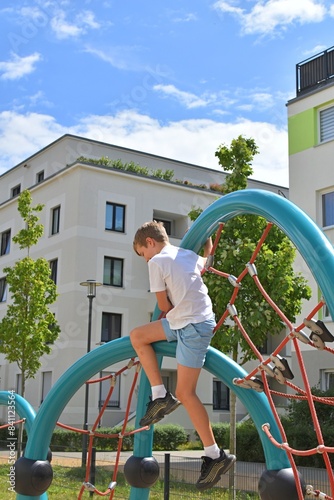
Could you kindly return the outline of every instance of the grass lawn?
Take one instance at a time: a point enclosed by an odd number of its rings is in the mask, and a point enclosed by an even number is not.
[[[78,467],[66,467],[54,464],[53,469],[54,477],[51,485],[47,492],[49,500],[77,500],[79,492],[85,476],[85,469]],[[179,500],[186,499],[193,500],[197,499],[206,500],[228,500],[228,493],[219,488],[215,488],[202,493],[199,493],[194,486],[182,483],[177,483],[173,484],[171,480],[170,496],[170,500]],[[6,464],[0,464],[0,484],[1,500],[15,500],[16,494],[8,490],[9,486],[8,478],[9,466]],[[95,487],[104,493],[112,477],[112,471],[110,466],[97,467],[96,476]],[[130,487],[126,482],[123,474],[119,473],[117,479],[117,485],[112,499],[119,500],[128,500],[130,493]],[[162,500],[164,497],[164,486],[163,481],[158,481],[151,490],[149,500]],[[258,496],[251,496],[242,492],[236,496],[237,500],[256,500]],[[81,498],[85,499],[91,498],[87,490]],[[103,498],[94,494],[93,498]],[[104,498],[109,498],[109,496],[105,496]]]

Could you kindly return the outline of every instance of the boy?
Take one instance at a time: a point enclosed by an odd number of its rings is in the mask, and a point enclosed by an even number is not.
[[[186,410],[203,444],[205,454],[201,469],[201,474],[195,486],[201,491],[213,487],[219,480],[222,474],[226,473],[234,464],[236,457],[221,451],[216,443],[206,409],[196,394],[197,381],[216,325],[212,309],[212,304],[201,276],[201,272],[212,247],[211,238],[206,242],[203,258],[192,251],[176,247],[170,244],[168,236],[162,223],[152,221],[144,224],[137,231],[134,238],[133,247],[136,253],[145,259],[148,264],[150,287],[150,291],[155,293],[159,308],[167,317],[136,328],[130,332],[130,339],[151,385],[152,395],[146,413],[139,423],[143,426],[154,424],[173,411],[182,403]],[[166,390],[163,383],[152,343],[163,340],[177,341],[176,355],[177,365],[177,377],[176,398]]]

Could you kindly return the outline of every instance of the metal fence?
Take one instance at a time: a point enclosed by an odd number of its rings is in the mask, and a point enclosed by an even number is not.
[[[258,487],[259,480],[265,469],[265,464],[261,463],[243,462],[237,461],[232,471],[222,477],[216,487],[198,494],[194,485],[198,479],[202,462],[199,456],[187,456],[185,451],[181,454],[162,452],[154,452],[154,456],[159,464],[159,481],[152,487],[150,498],[165,500],[193,500],[198,498],[202,500],[213,500],[230,498],[224,494],[231,489],[232,479],[230,474],[234,475],[235,500],[259,500]],[[59,483],[68,490],[67,499],[76,498],[83,482],[81,464],[81,453],[58,452],[53,454],[52,464],[62,467],[54,467],[55,471],[54,478],[51,488]],[[313,468],[297,467],[307,485],[312,485],[314,489],[330,495],[330,483],[326,470]],[[96,452],[96,482],[101,481],[101,473],[104,472],[104,480],[107,485],[112,476],[115,463],[115,453]],[[131,453],[121,453],[119,464],[119,474],[123,474],[124,466]],[[0,444],[0,463],[5,464],[8,452]],[[117,492],[117,486],[113,498],[117,500],[125,500],[129,497]],[[67,480],[69,477],[77,477],[77,484]],[[307,495],[306,499],[315,498]]]

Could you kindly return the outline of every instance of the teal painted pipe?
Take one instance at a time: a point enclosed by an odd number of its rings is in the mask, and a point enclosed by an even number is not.
[[[134,351],[131,345],[129,337],[123,337],[99,347],[84,356],[71,367],[64,374],[56,383],[49,392],[36,416],[33,427],[30,434],[25,453],[25,457],[36,460],[44,460],[47,454],[52,434],[60,415],[67,403],[82,385],[90,378],[108,366],[134,357]],[[263,423],[269,423],[271,432],[275,438],[279,440],[279,433],[274,420],[267,400],[264,394],[234,386],[232,382],[233,378],[242,378],[247,374],[239,365],[215,349],[210,348],[207,357],[205,367],[234,391],[245,406],[254,420],[261,435],[262,431],[260,427]],[[262,440],[268,469],[276,468],[279,463],[281,468],[288,467],[289,463],[284,450],[277,450],[269,440]],[[175,357],[176,343],[158,342],[154,344],[157,355]],[[136,456],[151,456],[151,451],[147,447],[148,443],[142,442],[143,437],[138,434],[140,444],[136,443]],[[142,498],[145,491],[137,488],[138,494],[137,498]],[[26,499],[32,500],[37,497],[26,497]]]
[[[24,418],[25,422],[24,424],[28,438],[34,422],[36,413],[30,404],[22,397],[18,394],[15,393],[15,410],[20,419]],[[8,397],[12,395],[12,393],[8,391],[0,391],[0,405],[9,406],[8,400],[9,401]],[[17,494],[16,496],[17,500],[22,500],[30,498],[24,495]],[[47,500],[48,498],[47,492],[38,497],[42,500]]]
[[[226,222],[237,215],[246,214],[254,214],[262,217],[278,226],[289,238],[301,254],[311,271],[321,290],[332,317],[334,317],[334,297],[333,290],[334,268],[334,259],[333,246],[326,236],[310,217],[294,204],[283,197],[268,191],[247,189],[231,193],[219,199],[210,205],[197,219],[183,238],[181,245],[185,248],[189,248],[196,252],[202,248],[207,238],[217,229],[220,222]]]
[[[218,227],[219,222],[224,222],[238,215],[248,213],[261,216],[272,222],[282,229],[294,244],[305,260],[318,283],[332,316],[334,316],[334,299],[332,295],[332,278],[334,274],[334,262],[333,247],[323,233],[309,217],[297,207],[287,200],[270,192],[258,190],[245,190],[232,193],[221,198],[208,207],[194,223],[181,242],[181,246],[199,252],[206,240]],[[27,445],[25,454],[27,458],[45,460],[53,430],[60,415],[69,400],[85,382],[101,370],[115,363],[129,359],[135,355],[128,336],[104,345],[92,351],[79,360],[58,380],[49,393],[35,419]],[[269,440],[264,439],[261,425],[268,422],[274,439],[280,440],[280,434],[265,395],[251,390],[246,390],[232,384],[233,378],[243,378],[247,373],[221,353],[210,347],[204,367],[221,380],[235,392],[250,414],[255,423],[261,438],[268,470],[275,470],[289,467],[289,462],[285,452],[274,447]],[[152,435],[148,431],[146,439],[138,433],[135,437],[135,448],[136,456],[151,456],[151,443]],[[157,355],[175,357],[175,343],[159,342],[154,345]],[[131,500],[146,500],[149,491],[132,487]],[[146,401],[141,397],[139,402],[137,420],[144,413]],[[139,385],[144,384],[140,394],[147,393],[149,389],[148,381],[143,376]],[[33,500],[41,497],[25,497],[21,500]]]

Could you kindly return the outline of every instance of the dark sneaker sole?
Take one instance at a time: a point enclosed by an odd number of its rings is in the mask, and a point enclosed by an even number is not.
[[[163,408],[158,411],[157,414],[148,419],[145,419],[145,415],[140,421],[140,426],[146,426],[153,425],[160,421],[167,415],[168,415],[178,408],[177,407],[181,404],[178,400],[177,402],[168,408]]]
[[[196,483],[196,488],[201,491],[211,488],[220,480],[222,475],[229,471],[236,461],[235,455],[227,465],[222,464],[221,468],[217,467],[213,467],[212,469],[208,475],[209,481],[207,482]]]
[[[176,401],[169,409],[168,408],[166,412],[164,409],[164,416],[167,415],[168,415],[177,409],[181,404],[181,402],[180,401]]]

